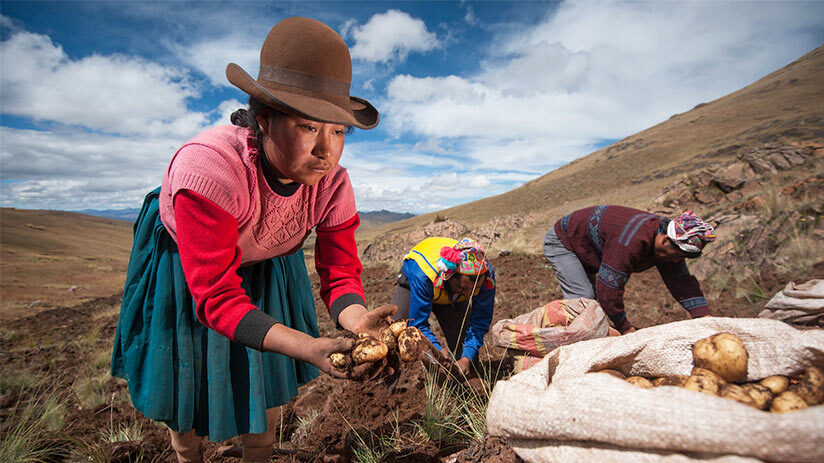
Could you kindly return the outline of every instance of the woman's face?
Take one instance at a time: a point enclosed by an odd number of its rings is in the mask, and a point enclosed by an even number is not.
[[[284,183],[296,182],[310,186],[319,182],[321,178],[337,166],[344,146],[346,127],[339,124],[325,123],[288,115],[273,117],[266,112],[257,117],[263,136],[264,150],[268,161],[278,179]]]

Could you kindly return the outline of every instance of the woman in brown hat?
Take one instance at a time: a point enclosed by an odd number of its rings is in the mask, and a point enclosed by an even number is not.
[[[321,295],[338,327],[377,334],[379,322],[392,314],[395,306],[385,306],[370,312],[365,307],[354,233],[359,223],[353,192],[346,170],[338,165],[347,132],[353,127],[369,129],[378,125],[378,111],[365,100],[349,96],[351,65],[348,47],[337,33],[320,22],[305,18],[287,18],[274,26],[262,46],[257,80],[235,64],[227,65],[227,79],[250,96],[249,109],[234,113],[231,125],[210,129],[189,140],[174,155],[159,188],[148,195],[138,218],[112,358],[112,375],[126,378],[134,406],[149,418],[168,424],[179,462],[201,461],[201,435],[215,442],[241,436],[244,461],[268,461],[274,441],[274,429],[266,423],[278,415],[278,407],[297,395],[297,387],[317,376],[319,369],[339,378],[345,375],[331,368],[328,355],[351,346],[351,340],[319,338],[313,297],[301,247],[313,227],[316,231],[315,265],[321,280]]]

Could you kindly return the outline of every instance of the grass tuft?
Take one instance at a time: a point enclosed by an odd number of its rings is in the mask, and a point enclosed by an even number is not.
[[[54,460],[61,452],[61,448],[47,440],[47,431],[62,427],[64,409],[58,405],[62,402],[55,391],[51,391],[32,402],[26,403],[18,402],[10,415],[0,425],[0,433],[3,437],[0,447],[0,462],[43,463]]]

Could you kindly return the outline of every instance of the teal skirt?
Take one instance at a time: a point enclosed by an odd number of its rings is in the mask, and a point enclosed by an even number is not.
[[[159,187],[147,196],[134,228],[134,239],[112,354],[112,375],[126,379],[134,406],[148,418],[166,423],[173,430],[184,433],[194,429],[197,435],[207,436],[214,442],[223,441],[243,433],[261,433],[267,429],[266,410],[286,403],[297,394],[298,387],[319,375],[314,366],[283,355],[263,352],[235,343],[199,322],[195,314],[195,303],[185,281],[176,244],[161,223],[158,206]],[[245,291],[255,305],[282,324],[316,337],[318,332],[314,301],[302,251],[241,267],[238,271]]]

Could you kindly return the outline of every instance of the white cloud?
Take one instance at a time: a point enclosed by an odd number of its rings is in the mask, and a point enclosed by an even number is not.
[[[351,33],[355,40],[355,44],[350,49],[352,58],[366,61],[384,63],[391,61],[403,62],[410,52],[423,52],[431,50],[438,46],[438,40],[434,33],[429,32],[423,20],[413,18],[407,13],[393,9],[381,14],[377,14],[371,17],[367,23],[360,27],[356,26],[351,27]]]
[[[207,76],[211,84],[217,87],[234,87],[226,78],[225,70],[229,63],[236,63],[254,78],[258,77],[260,50],[264,37],[253,37],[246,35],[229,35],[218,38],[213,38],[197,42],[187,46],[168,44],[167,47],[183,62]]]
[[[480,189],[488,187],[492,184],[490,180],[484,175],[479,175],[477,176],[472,176],[469,185],[471,188]]]
[[[598,140],[621,138],[746,85],[792,61],[819,44],[824,4],[792,2],[743,3],[669,2],[637,3],[605,1],[601,2],[565,2],[535,27],[518,29],[495,39],[476,73],[438,77],[397,75],[388,82],[386,101],[382,104],[383,122],[396,137],[410,136],[452,140],[455,151],[475,161],[475,167],[493,172],[512,171],[540,174],[591,151]]]
[[[155,136],[170,133],[194,133],[206,124],[206,114],[187,111],[186,100],[196,95],[196,90],[182,69],[159,65],[137,57],[92,55],[76,60],[70,59],[59,45],[54,45],[48,36],[20,31],[1,43],[0,54],[2,87],[0,104],[4,113],[113,133],[140,134]]]

